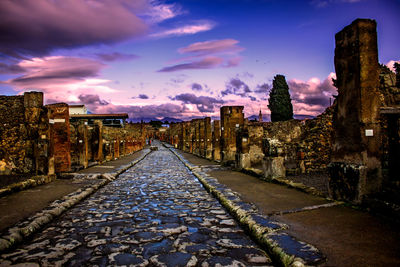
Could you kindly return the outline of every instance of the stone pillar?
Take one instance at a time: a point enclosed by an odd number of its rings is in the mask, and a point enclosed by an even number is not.
[[[221,162],[229,164],[235,162],[237,135],[238,131],[244,127],[244,121],[243,106],[225,106],[220,108],[221,126]]]
[[[248,129],[245,125],[245,129],[242,129],[237,132],[237,141],[236,162],[236,168],[241,169],[246,169],[251,167],[251,158],[249,152],[249,136]]]
[[[380,104],[379,89],[379,67],[377,49],[376,21],[367,19],[358,19],[336,34],[335,64],[338,92],[336,111],[333,118],[334,133],[333,140],[333,148],[331,160],[329,167],[330,176],[329,185],[329,194],[336,199],[342,199],[358,203],[362,201],[364,197],[380,190],[382,181],[380,158],[380,142],[379,111]]]
[[[55,173],[66,172],[70,171],[71,167],[71,153],[70,148],[71,144],[70,137],[69,109],[67,104],[63,103],[59,103],[55,104],[47,105],[48,110],[48,114],[50,129],[50,136],[51,164],[54,162],[54,169]]]
[[[103,152],[103,126],[102,121],[98,120],[95,120],[94,122],[95,126],[95,130],[97,139],[95,142],[97,142],[97,149],[95,156],[95,160],[99,162],[100,163],[102,163],[104,159]]]
[[[84,121],[78,125],[78,137],[79,157],[79,165],[83,166],[85,168],[89,167],[88,166],[88,146],[89,148],[88,139],[88,128],[87,123],[88,122]]]
[[[201,157],[205,157],[206,153],[205,148],[205,141],[206,143],[205,134],[205,119],[200,119],[199,122],[199,137],[200,155]]]
[[[210,117],[206,117],[204,120],[205,126],[205,157],[208,159],[212,160],[212,130],[211,119]]]
[[[213,126],[212,135],[212,156],[213,160],[219,162],[221,159],[220,140],[221,137],[220,122],[219,120],[214,120],[212,126]]]
[[[48,115],[46,111],[43,106],[43,92],[25,92],[24,95],[24,115],[28,133],[33,138],[26,138],[33,141],[33,154],[35,170],[35,174],[48,174],[49,154],[50,150],[49,141],[49,124]]]

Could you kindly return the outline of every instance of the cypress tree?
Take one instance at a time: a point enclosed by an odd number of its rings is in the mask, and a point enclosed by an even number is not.
[[[284,121],[289,120],[293,118],[293,108],[289,92],[289,88],[284,75],[277,75],[274,77],[272,90],[270,91],[269,98],[269,103],[268,107],[271,112],[271,122],[280,121]]]

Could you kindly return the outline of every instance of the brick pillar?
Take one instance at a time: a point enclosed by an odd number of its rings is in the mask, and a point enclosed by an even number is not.
[[[237,140],[236,139],[237,133],[244,125],[244,121],[243,106],[225,106],[220,108],[221,120],[221,162],[230,164],[235,162],[236,154],[236,144]]]
[[[218,120],[214,120],[212,126],[213,126],[212,135],[212,157],[214,161],[218,161],[218,163],[221,159],[220,140],[221,135],[220,128],[220,121]]]
[[[71,167],[71,161],[70,148],[71,144],[70,137],[69,109],[67,104],[63,103],[54,104],[48,105],[47,104],[50,129],[50,146],[52,162],[54,162],[54,172],[57,173],[70,171]]]
[[[380,104],[379,91],[379,67],[377,49],[376,21],[367,19],[358,19],[336,34],[335,63],[338,90],[337,105],[333,120],[334,131],[332,159],[329,168],[330,172],[329,189],[331,197],[338,199],[343,199],[359,203],[367,195],[379,191],[381,186],[382,180],[380,160],[380,130],[378,121]]]

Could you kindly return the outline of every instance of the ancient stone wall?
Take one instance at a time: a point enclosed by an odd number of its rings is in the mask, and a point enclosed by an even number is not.
[[[20,96],[0,96],[0,116],[2,119],[0,126],[0,175],[24,174],[28,173],[35,174],[47,174],[48,168],[48,140],[49,136],[48,129],[47,110],[43,105],[43,94],[39,92],[30,92]]]
[[[381,142],[379,118],[381,99],[379,91],[379,76],[380,70],[378,60],[376,21],[364,19],[357,19],[351,24],[335,35],[336,42],[335,55],[335,68],[337,76],[337,85],[338,89],[337,106],[333,119],[334,129],[334,136],[332,156],[332,163],[330,167],[330,178],[329,185],[330,193],[333,198],[344,199],[356,202],[360,202],[368,195],[380,190],[382,182],[381,167]]]
[[[146,128],[141,123],[133,124],[127,124],[122,128],[104,126],[98,121],[95,127],[89,127],[83,119],[82,121],[72,123],[70,128],[71,134],[71,160],[73,168],[86,168],[90,162],[98,161],[100,162],[114,160],[126,155],[131,154],[143,148],[146,141]],[[101,161],[99,161],[99,155],[102,155]]]

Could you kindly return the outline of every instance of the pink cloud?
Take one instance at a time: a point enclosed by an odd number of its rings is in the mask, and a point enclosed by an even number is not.
[[[178,52],[182,54],[192,54],[190,56],[174,60],[175,61],[182,62],[183,61],[188,63],[183,63],[163,68],[158,72],[168,72],[184,70],[189,69],[205,69],[219,67],[229,68],[238,66],[240,63],[242,58],[237,55],[240,51],[245,50],[237,45],[238,41],[231,39],[225,39],[223,40],[214,40],[202,42],[197,42],[190,45],[186,47],[179,48]]]
[[[180,64],[160,69],[158,72],[171,72],[183,70],[196,69],[207,69],[214,68],[220,66],[221,66],[224,61],[223,58],[217,57],[206,57],[202,59],[201,60],[188,63]]]
[[[293,107],[296,114],[300,114],[317,115],[321,113],[328,107],[330,102],[330,98],[333,99],[332,95],[337,95],[337,89],[333,85],[332,78],[336,78],[336,73],[330,73],[327,78],[322,81],[317,78],[312,78],[307,81],[303,81],[296,79],[289,80],[288,83],[292,100]]]
[[[96,78],[100,72],[106,65],[100,62],[90,59],[72,57],[57,56],[36,58],[29,60],[23,60],[16,65],[25,71],[24,75],[11,79],[5,82],[20,91],[33,90],[37,90],[45,92],[46,97],[55,101],[67,102],[72,101],[79,101],[78,96],[82,94],[87,94],[110,93],[116,91],[108,86],[107,87],[108,80]]]
[[[212,22],[208,21],[203,21],[191,25],[187,25],[171,29],[166,30],[151,34],[150,37],[161,38],[172,36],[192,35],[197,33],[211,30],[216,25]]]
[[[391,71],[395,72],[394,63],[396,63],[400,64],[400,60],[390,60],[389,62],[385,64]]]
[[[191,53],[203,55],[206,54],[220,53],[235,52],[235,53],[244,50],[242,47],[236,46],[239,41],[232,39],[225,39],[221,40],[214,40],[194,43],[186,47],[180,48],[179,47],[178,52],[182,54],[187,53]]]

